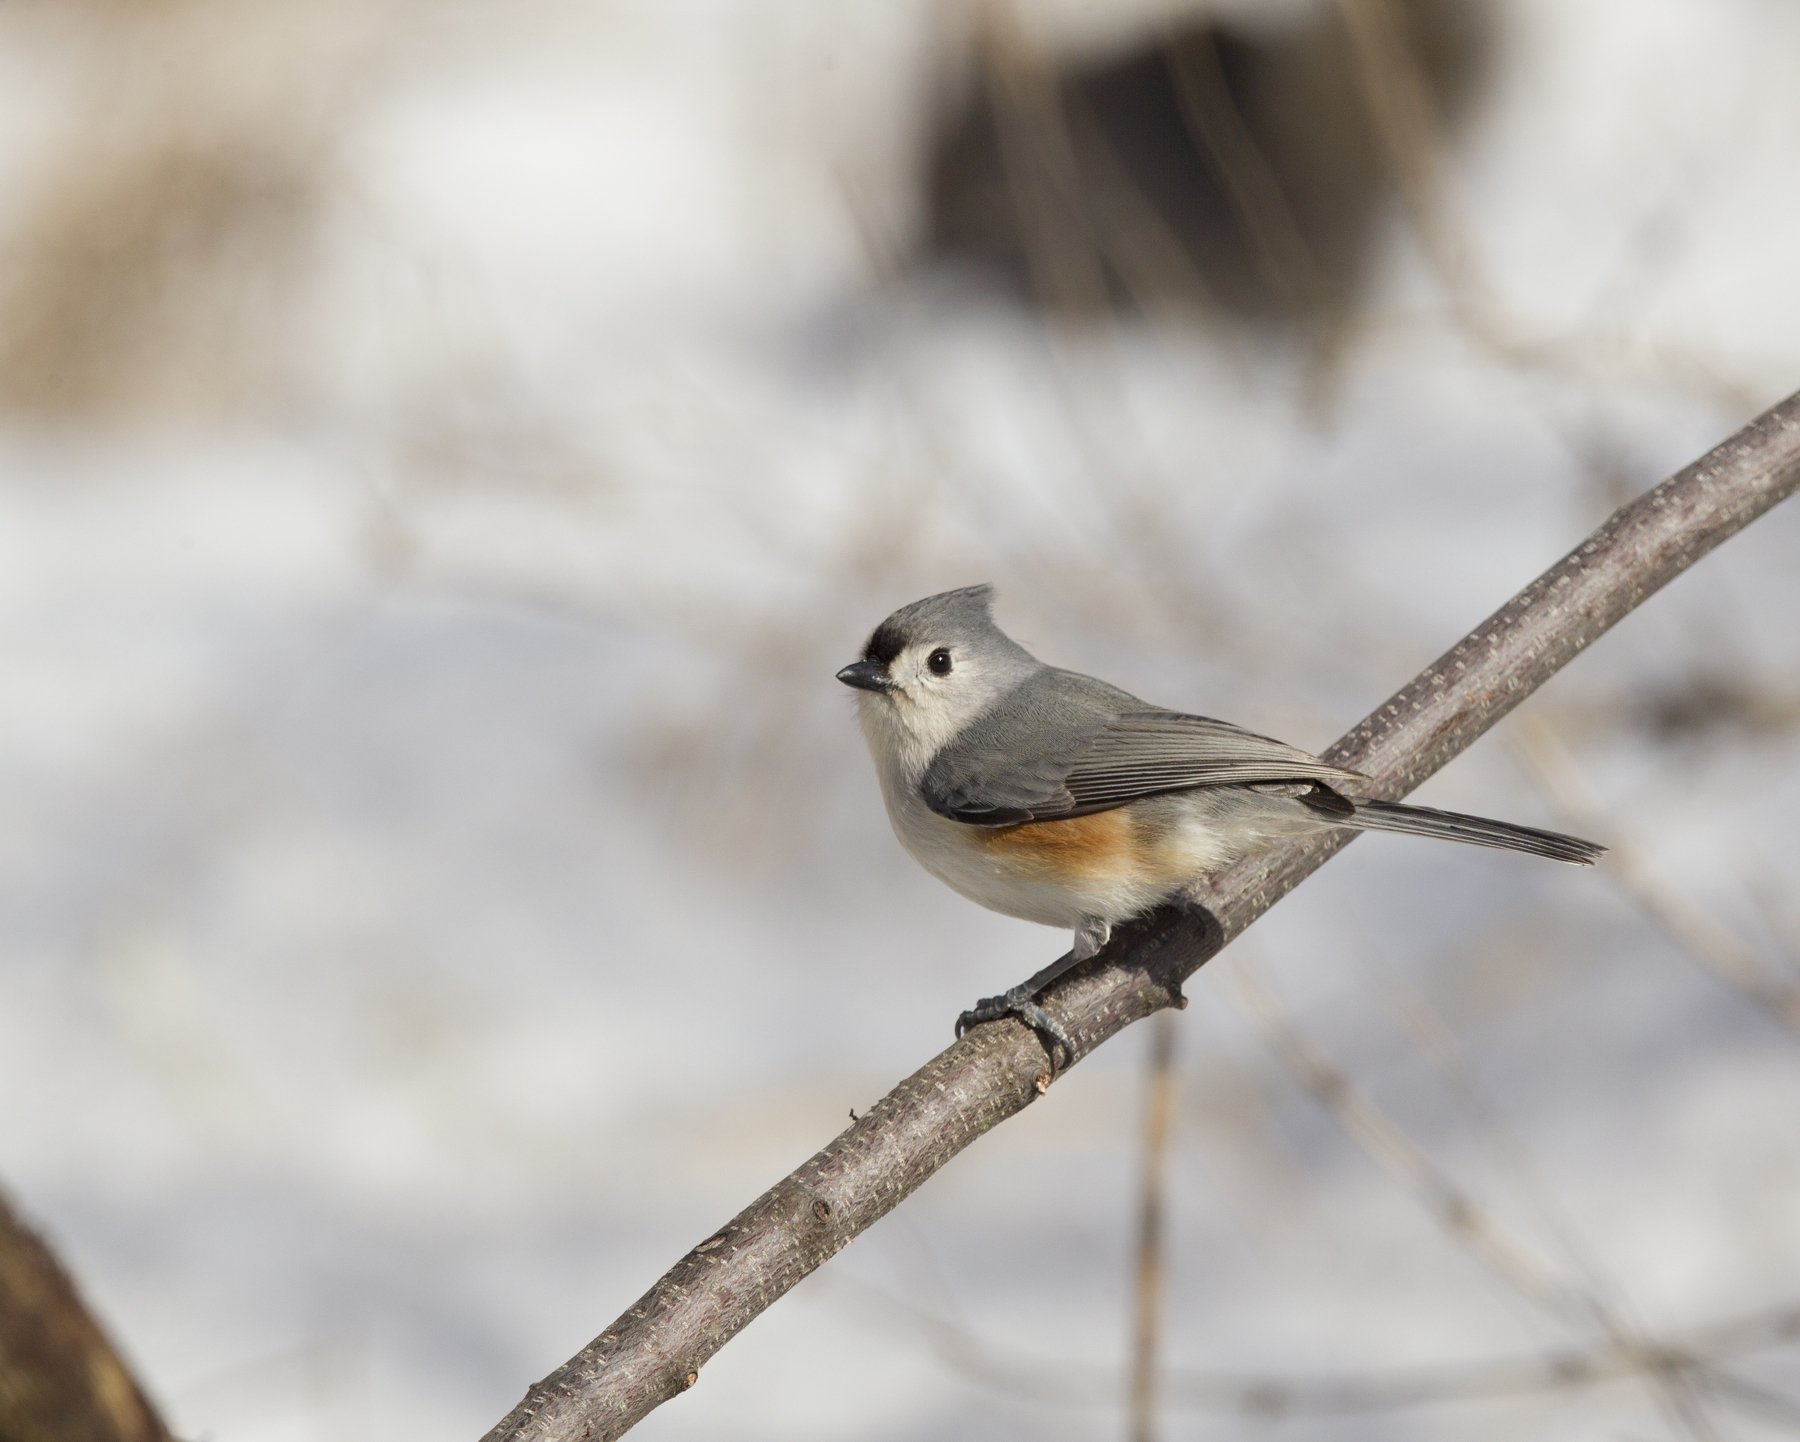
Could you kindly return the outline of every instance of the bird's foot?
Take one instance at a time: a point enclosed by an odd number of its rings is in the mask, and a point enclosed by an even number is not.
[[[1009,1016],[1017,1017],[1036,1033],[1048,1056],[1052,1076],[1073,1063],[1076,1055],[1075,1043],[1066,1031],[1037,1000],[1037,992],[1027,983],[1000,995],[983,999],[959,1015],[956,1025],[956,1034],[959,1038],[974,1026]]]

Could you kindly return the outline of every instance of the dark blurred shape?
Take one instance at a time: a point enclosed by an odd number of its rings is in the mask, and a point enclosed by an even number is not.
[[[1706,739],[1721,731],[1736,731],[1748,735],[1781,735],[1800,726],[1800,695],[1785,693],[1742,677],[1719,674],[1690,676],[1649,692],[1641,700],[1639,713],[1644,726],[1662,740],[1681,742]]]
[[[174,1442],[81,1299],[72,1281],[40,1239],[20,1223],[0,1197],[0,1438],[7,1442]]]
[[[1494,51],[1489,0],[1323,0],[1283,23],[1249,26],[1222,16],[1166,25],[1130,49],[1088,63],[1035,54],[1013,32],[989,31],[981,43],[969,95],[936,128],[929,165],[925,258],[977,263],[998,273],[1030,303],[1066,313],[1128,306],[1144,313],[1196,303],[1260,321],[1303,320],[1340,312],[1357,296],[1381,220],[1396,194],[1405,143],[1435,145],[1472,112]],[[1399,138],[1376,122],[1378,97],[1409,87],[1427,101],[1436,135]],[[1370,6],[1366,20],[1392,31],[1386,61],[1353,43],[1346,6]]]

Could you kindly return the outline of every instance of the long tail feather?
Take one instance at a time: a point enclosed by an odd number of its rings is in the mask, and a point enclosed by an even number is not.
[[[1354,816],[1343,823],[1361,829],[1431,837],[1532,854],[1572,864],[1592,865],[1608,848],[1564,834],[1464,814],[1379,801],[1357,801]]]

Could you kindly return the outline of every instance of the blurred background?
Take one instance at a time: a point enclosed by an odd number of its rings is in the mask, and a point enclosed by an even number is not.
[[[949,1039],[957,1010],[1047,962],[1066,938],[977,910],[918,871],[890,837],[838,667],[895,605],[955,584],[997,582],[1001,622],[1050,660],[1319,749],[1627,500],[1800,384],[1800,9],[1783,0],[1219,0],[417,4],[407,0],[14,0],[0,18],[0,1188],[55,1245],[177,1432],[249,1442],[475,1437],[698,1241]],[[1193,981],[1189,1011],[1111,1044],[733,1341],[644,1438],[1755,1438],[1800,1432],[1800,510],[1772,514],[1655,600],[1420,794],[1422,800],[1586,833],[1618,848],[1596,873],[1385,837],[1359,843]],[[1161,1375],[1145,1384],[1142,1341],[1143,1273],[1159,1281]],[[1165,1218],[1161,1253],[1139,1265],[1145,1199]]]

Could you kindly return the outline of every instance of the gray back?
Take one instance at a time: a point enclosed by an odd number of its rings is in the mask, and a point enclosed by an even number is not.
[[[1103,681],[1079,673],[1043,667],[1006,693],[936,754],[922,779],[923,798],[935,812],[966,823],[994,826],[1078,816],[1117,807],[1141,797],[1197,787],[1295,781],[1340,782],[1363,779],[1299,749],[1221,721],[1157,707]]]

